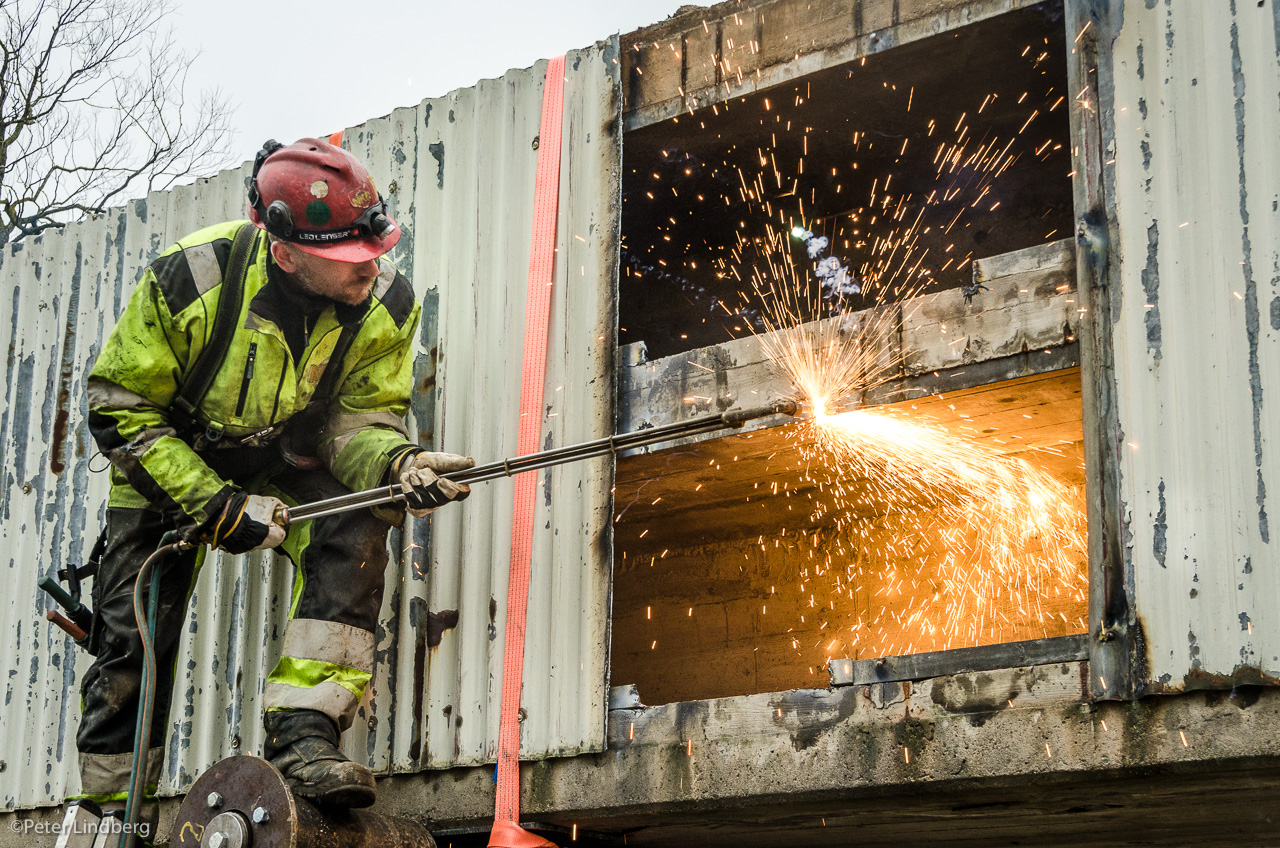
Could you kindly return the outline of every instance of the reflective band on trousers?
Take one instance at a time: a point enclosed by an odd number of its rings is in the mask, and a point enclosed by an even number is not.
[[[355,694],[346,686],[331,679],[325,679],[311,686],[276,682],[270,678],[264,690],[264,711],[309,709],[324,713],[334,720],[343,732],[351,726],[359,701],[370,675],[351,672],[363,678],[359,694]],[[277,672],[273,671],[271,678],[275,678]]]
[[[115,754],[79,753],[79,761],[81,780],[81,794],[73,797],[87,797],[96,800],[111,800],[111,796],[127,792],[132,762],[132,752]],[[149,749],[146,785],[153,791],[158,782],[165,755],[164,748],[158,747]]]
[[[311,660],[349,668],[371,674],[373,670],[374,656],[374,637],[371,632],[340,623],[316,619],[297,618],[287,622],[282,651],[282,657]]]
[[[374,660],[374,638],[372,633],[355,627],[325,620],[299,618],[287,623],[282,656],[268,678],[264,693],[264,707],[266,711],[308,709],[325,713],[337,722],[342,731],[350,727],[360,700],[372,675]]]

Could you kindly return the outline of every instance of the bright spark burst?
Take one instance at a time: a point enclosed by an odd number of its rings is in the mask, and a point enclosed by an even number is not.
[[[926,643],[946,648],[1008,640],[1004,632],[1030,629],[1043,636],[1079,630],[1060,610],[1084,606],[1087,591],[1084,513],[1079,493],[1036,466],[906,414],[858,409],[868,390],[896,375],[907,353],[891,342],[900,320],[897,306],[930,284],[936,265],[955,263],[954,255],[931,263],[928,249],[918,250],[915,242],[933,225],[948,231],[991,192],[992,184],[1018,155],[1014,143],[985,139],[973,149],[962,117],[955,142],[940,142],[935,160],[937,187],[923,198],[889,195],[892,173],[875,182],[868,203],[828,223],[829,243],[863,249],[858,276],[875,307],[852,313],[788,241],[813,237],[814,223],[797,224],[779,197],[766,202],[768,183],[783,184],[776,165],[751,179],[739,173],[742,202],[763,205],[771,218],[763,236],[740,235],[729,271],[748,283],[763,307],[754,326],[766,353],[788,378],[813,416],[793,430],[794,440],[820,496],[812,498],[811,526],[835,529],[811,536],[821,563],[801,576],[800,593],[814,577],[825,577],[830,608],[843,596],[854,611],[846,637],[828,641],[827,654],[884,655]],[[863,240],[843,238],[863,220]],[[872,236],[866,230],[879,218],[886,229]]]
[[[921,626],[940,628],[944,645],[965,644],[1010,621],[1014,612],[1026,623],[1043,625],[1051,621],[1043,603],[1057,596],[1083,604],[1088,586],[1083,568],[1085,516],[1074,490],[1027,462],[955,436],[936,425],[876,411],[857,410],[831,415],[816,415],[805,428],[814,439],[802,441],[802,451],[818,473],[819,485],[832,493],[837,522],[864,541],[855,565],[845,568],[844,581],[858,581],[870,572],[918,571],[928,558],[934,565],[916,576],[926,583],[910,607]],[[853,518],[871,508],[879,512],[871,527],[856,527]]]
[[[891,378],[901,360],[885,342],[897,319],[893,310],[875,309],[806,321],[825,312],[827,301],[819,284],[805,279],[785,244],[778,242],[776,232],[769,237],[776,249],[763,255],[763,265],[753,269],[750,280],[764,306],[760,314],[761,342],[766,354],[784,370],[816,416],[836,412],[840,404],[857,399],[863,392]]]
[[[921,130],[887,148],[881,132],[854,131],[841,160],[829,121],[818,115],[817,128],[765,98],[759,117],[769,139],[748,141],[738,155],[731,140],[721,163],[733,186],[697,194],[690,220],[718,212],[732,218],[737,238],[709,244],[711,273],[755,294],[736,310],[714,298],[708,310],[723,311],[731,337],[748,328],[791,382],[813,416],[791,430],[807,487],[772,484],[770,496],[794,496],[808,507],[809,528],[783,528],[759,547],[799,552],[799,625],[787,631],[788,645],[807,658],[876,656],[987,643],[1081,631],[1086,589],[1082,493],[1030,463],[948,432],[943,427],[905,412],[860,410],[868,390],[899,374],[904,353],[889,342],[919,294],[952,284],[974,258],[965,229],[1011,213],[992,186],[1023,156],[1047,162],[1063,145],[1036,134],[1064,97],[1051,87],[1037,103],[1038,92],[992,92],[962,113],[922,118]],[[678,279],[677,264],[699,270],[704,259],[650,259],[634,254],[625,274],[663,282]],[[634,201],[656,209],[685,195],[685,185],[653,171],[635,191]],[[677,223],[676,213],[661,215],[655,245],[683,243],[692,252],[699,229]],[[1017,120],[1009,138],[966,123],[967,117],[998,109]],[[707,171],[714,187],[717,164],[687,152],[662,150],[662,164]],[[823,261],[848,271],[847,285],[822,285]],[[748,100],[744,98],[712,105],[700,127]],[[789,605],[780,599],[758,610],[772,620]],[[703,288],[683,286],[680,293],[700,305]],[[1046,57],[1028,46],[1021,56],[1037,65]],[[903,87],[905,111],[910,112],[916,89]],[[734,73],[726,58],[723,73],[726,96]],[[785,149],[804,153],[794,162],[780,162]],[[795,90],[796,107],[811,95],[807,87]],[[906,161],[908,145],[924,154]],[[752,166],[740,165],[753,149]]]
[[[896,324],[895,313],[882,307],[808,322],[822,298],[817,281],[802,278],[784,250],[755,277],[765,305],[761,343],[769,357],[789,379],[812,416],[792,429],[793,440],[804,462],[806,482],[815,486],[810,522],[813,546],[819,557],[812,575],[826,579],[829,599],[846,598],[854,611],[848,637],[827,646],[830,655],[841,642],[853,655],[885,655],[926,642],[944,648],[1003,641],[1010,628],[1033,628],[1041,637],[1080,629],[1060,615],[1061,608],[1083,606],[1087,592],[1084,513],[1079,492],[1019,457],[1007,455],[902,410],[846,409],[869,389],[896,374],[902,358],[887,341]],[[810,577],[806,571],[800,584],[802,594]]]

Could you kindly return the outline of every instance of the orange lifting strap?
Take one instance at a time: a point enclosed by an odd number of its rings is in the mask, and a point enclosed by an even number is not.
[[[536,452],[540,447],[549,317],[554,267],[559,194],[565,55],[550,59],[545,78],[537,163],[523,355],[523,368],[517,455]],[[507,607],[497,772],[495,822],[488,845],[492,848],[556,848],[552,843],[519,828],[519,720],[537,471],[516,474]]]

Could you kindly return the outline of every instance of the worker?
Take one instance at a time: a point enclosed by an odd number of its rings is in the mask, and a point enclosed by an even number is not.
[[[94,580],[91,644],[98,652],[82,683],[83,714],[77,737],[83,795],[105,808],[123,804],[128,785],[143,657],[132,601],[136,573],[167,530],[233,554],[276,548],[293,561],[295,577],[281,656],[264,685],[265,755],[300,795],[323,804],[360,808],[375,801],[374,775],[339,751],[340,733],[350,726],[374,669],[374,634],[382,601],[388,530],[405,512],[364,509],[280,526],[280,508],[388,484],[403,483],[408,513],[421,517],[470,490],[438,475],[474,466],[471,458],[425,451],[409,439],[404,419],[410,399],[415,333],[420,311],[409,282],[383,257],[402,235],[365,168],[353,154],[321,140],[303,139],[286,147],[269,141],[256,159],[249,192],[251,229],[242,220],[216,224],[182,239],[151,262],[93,367],[87,386],[90,431],[112,468],[106,520],[106,551]],[[164,562],[156,626],[157,684],[147,783],[153,793],[159,774],[181,627],[204,549],[198,547]],[[206,394],[190,414],[177,401],[201,350],[209,344],[237,233],[252,240],[234,330]],[[192,722],[225,720],[196,712]]]

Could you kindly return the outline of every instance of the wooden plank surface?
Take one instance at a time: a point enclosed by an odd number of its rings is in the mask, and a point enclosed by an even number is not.
[[[915,374],[1057,346],[1074,341],[1078,319],[1074,280],[1075,262],[1070,240],[1063,240],[977,261],[973,280],[984,286],[968,303],[957,291],[944,296],[917,298],[904,308],[903,343],[907,350],[906,373]]]
[[[612,671],[616,683],[637,683],[647,704],[812,686],[827,682],[827,658],[861,658],[944,649],[954,634],[903,625],[900,638],[880,651],[866,638],[852,646],[850,626],[860,619],[907,618],[914,608],[911,596],[888,596],[892,576],[860,575],[853,598],[834,591],[829,578],[802,578],[839,539],[830,526],[813,522],[820,502],[830,497],[815,487],[803,450],[813,435],[806,424],[791,424],[619,459],[616,476],[615,565]],[[1083,487],[1079,369],[1069,369],[891,405],[887,409],[928,421],[952,434],[1028,461],[1071,487]],[[1082,632],[1084,610],[1059,597],[1045,604],[1050,616],[1065,615],[1046,635],[1034,621],[1018,619],[982,635],[980,641],[1015,641]],[[859,519],[889,511],[881,491],[861,480],[845,480],[846,491],[856,490]],[[922,563],[941,561],[948,552],[940,537],[917,551]],[[871,532],[861,543],[875,548],[892,529]],[[1013,662],[998,644],[990,650]]]
[[[806,518],[811,507],[804,455],[813,438],[803,425],[791,425],[729,435],[675,448],[622,457],[617,464],[615,498],[615,543],[620,550],[660,551],[665,547],[686,547],[745,534],[758,524],[785,526],[798,508]],[[1067,483],[1082,486],[1080,382],[1079,369],[1069,369],[888,406],[900,410],[1002,453],[1020,455]],[[759,488],[777,483],[781,497],[769,496],[772,488]]]

